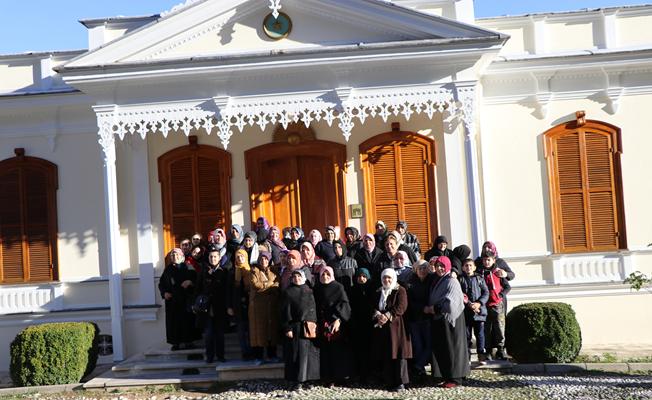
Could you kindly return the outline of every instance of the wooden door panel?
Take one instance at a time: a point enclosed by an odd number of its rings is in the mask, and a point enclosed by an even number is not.
[[[326,225],[338,225],[337,204],[337,193],[333,162],[329,158],[301,157],[298,160],[302,226],[305,232],[315,229],[322,231]]]
[[[261,170],[262,180],[261,185],[262,215],[266,217],[276,225],[283,227],[295,225],[299,223],[297,216],[298,209],[297,199],[298,195],[297,186],[296,161],[297,160],[283,158],[265,161],[261,166]]]

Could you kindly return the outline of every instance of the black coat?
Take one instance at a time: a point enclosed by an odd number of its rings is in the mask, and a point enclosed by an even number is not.
[[[320,379],[320,356],[319,349],[316,345],[316,339],[307,339],[302,336],[304,321],[317,321],[316,305],[312,290],[306,285],[297,286],[292,284],[285,290],[281,307],[280,324],[285,340],[284,345],[285,379],[290,381],[301,382]],[[290,330],[294,338],[289,338],[284,334]]]
[[[322,259],[327,263],[336,257],[334,249],[334,243],[326,240],[321,240],[315,247],[315,254]]]
[[[318,327],[325,331],[326,324],[331,324],[336,320],[340,320],[340,332],[331,338],[321,335],[320,340],[320,362],[321,378],[327,381],[341,381],[352,374],[352,350],[350,344],[348,321],[351,317],[351,309],[348,297],[341,283],[334,281],[328,284],[321,284],[315,287],[315,297],[317,308]]]
[[[380,275],[382,271],[380,264],[380,260],[384,252],[377,247],[375,247],[372,252],[369,252],[365,249],[360,249],[356,254],[355,259],[357,263],[358,268],[366,268],[370,272],[373,283],[374,289],[380,285]]]
[[[431,287],[432,287],[434,274],[428,274],[423,281],[419,278],[417,274],[413,273],[408,280],[405,286],[406,286],[408,298],[408,307],[407,318],[409,322],[413,322],[420,321],[431,318],[431,315],[424,313],[424,308],[428,305]]]
[[[342,284],[347,292],[348,292],[353,285],[354,276],[357,269],[357,262],[353,258],[349,257],[343,257],[339,258],[337,257],[326,264],[332,267],[335,275],[335,280]]]
[[[182,343],[188,343],[200,338],[200,335],[195,326],[195,317],[191,310],[191,307],[194,300],[194,285],[184,289],[181,285],[183,282],[189,280],[195,283],[197,277],[196,270],[184,263],[179,264],[169,264],[165,269],[160,279],[158,287],[162,298],[165,298],[165,293],[172,293],[172,299],[165,300],[166,322],[166,334],[167,342],[174,345]]]
[[[202,313],[198,315],[198,325],[203,328],[207,323],[212,322],[215,324],[220,324],[226,328],[228,321],[227,309],[232,307],[232,298],[233,282],[232,271],[226,269],[222,267],[212,268],[207,263],[203,265],[196,284],[196,295],[208,295],[210,299],[210,308],[208,313]]]

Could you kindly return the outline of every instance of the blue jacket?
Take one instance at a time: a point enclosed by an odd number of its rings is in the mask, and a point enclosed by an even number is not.
[[[465,307],[465,314],[467,321],[471,319],[475,321],[485,321],[487,316],[487,310],[486,305],[489,295],[488,288],[484,279],[481,274],[475,274],[471,276],[467,276],[466,274],[462,273],[459,278],[460,283],[463,293],[467,296],[469,303],[478,302],[482,303],[479,315],[475,313],[469,307]]]

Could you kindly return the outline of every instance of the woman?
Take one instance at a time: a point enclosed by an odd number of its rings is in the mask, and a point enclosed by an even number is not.
[[[268,360],[275,361],[277,356],[276,352],[276,348],[279,343],[278,336],[279,329],[277,316],[279,303],[279,281],[278,277],[272,270],[270,266],[272,255],[268,252],[261,252],[259,256],[259,262],[256,268],[252,268],[249,301],[249,331],[250,343],[254,357],[260,360],[264,359],[264,351],[266,351]]]
[[[322,268],[326,266],[323,260],[316,256],[314,249],[311,242],[305,242],[301,244],[300,251],[302,256],[302,260],[303,264],[309,268],[310,272],[314,275],[319,276]]]
[[[315,301],[312,290],[306,284],[306,279],[302,270],[294,270],[291,275],[291,284],[285,292],[281,309],[281,325],[285,338],[284,345],[285,379],[296,383],[295,389],[301,389],[303,384],[309,381],[319,380],[320,375],[320,352],[315,343],[317,339],[305,334],[307,322],[316,324],[317,318]]]
[[[317,308],[318,327],[322,332],[320,343],[321,377],[326,384],[332,386],[336,383],[342,383],[351,375],[352,369],[351,349],[348,340],[347,323],[351,316],[351,309],[347,295],[342,284],[334,280],[334,270],[327,266],[321,269],[320,276],[320,284],[315,289],[315,297]]]
[[[375,225],[375,232],[374,236],[376,245],[379,249],[384,250],[385,248],[385,241],[389,233],[387,230],[386,224],[382,220],[378,220]]]
[[[165,268],[158,285],[162,297],[165,301],[166,319],[166,333],[167,343],[171,344],[173,351],[180,349],[180,345],[184,344],[186,348],[192,348],[192,342],[200,337],[195,328],[195,319],[191,309],[194,291],[194,283],[197,277],[196,271],[185,263],[185,258],[183,252],[180,248],[175,248],[170,252],[168,256],[171,261]]]
[[[247,253],[245,249],[238,249],[235,255],[235,273],[233,291],[233,297],[232,301],[237,327],[238,338],[241,350],[243,360],[251,360],[253,357],[250,344],[249,333],[249,296],[251,280],[251,267],[247,259]]]
[[[258,260],[259,252],[259,246],[256,240],[256,232],[250,231],[244,234],[243,244],[240,248],[245,250],[247,255],[248,264],[253,265],[257,264]]]
[[[290,286],[293,272],[301,270],[303,272],[303,276],[306,284],[311,288],[314,284],[313,276],[309,267],[303,264],[301,254],[296,250],[292,250],[288,252],[286,259],[287,261],[287,266],[281,275],[281,283],[280,285],[282,290],[286,289]]]
[[[432,325],[432,340],[434,360],[433,371],[433,376],[444,379],[439,387],[446,388],[453,388],[459,385],[464,378],[469,374],[469,365],[464,312],[464,298],[459,281],[451,276],[452,265],[449,258],[445,256],[439,256],[434,260],[435,272],[439,279],[431,290],[427,312],[433,314]]]
[[[233,310],[230,306],[231,298],[231,288],[229,274],[227,270],[221,266],[220,259],[220,251],[213,248],[208,252],[207,261],[203,266],[197,284],[196,292],[198,296],[206,296],[209,300],[209,307],[204,311],[197,312],[198,326],[202,327],[204,334],[206,362],[211,364],[216,357],[219,362],[225,362],[224,335],[229,322],[228,315],[233,315]]]
[[[372,287],[370,280],[371,276],[369,272],[366,268],[357,268],[355,275],[355,284],[351,290],[350,301],[352,312],[350,323],[355,372],[361,383],[366,383],[371,367],[370,361],[372,352],[370,339],[373,332],[373,325],[369,316],[373,315],[374,307],[372,303],[376,287]]]
[[[269,221],[264,217],[259,217],[256,222],[256,226],[255,230],[256,236],[256,241],[258,244],[262,244],[266,241],[269,234],[269,230],[270,226]]]
[[[276,265],[280,264],[280,252],[287,249],[284,243],[281,239],[281,233],[280,229],[276,226],[272,226],[269,231],[267,243],[272,256],[272,264]]]
[[[394,269],[397,274],[399,284],[405,285],[408,280],[412,274],[412,267],[407,254],[405,251],[400,250],[394,255],[393,265]]]
[[[323,240],[321,233],[318,230],[314,229],[309,232],[308,241],[312,244],[313,248],[317,246],[317,244]]]
[[[242,226],[238,224],[232,224],[230,232],[230,236],[227,242],[226,241],[227,251],[232,259],[235,253],[241,246],[244,238],[244,234]]]
[[[329,266],[333,268],[335,275],[335,280],[343,285],[347,293],[353,287],[354,281],[354,275],[357,268],[357,263],[353,258],[346,256],[344,243],[336,239],[333,244],[335,256],[328,264]]]
[[[372,285],[375,288],[380,286],[380,261],[383,254],[383,251],[376,246],[374,235],[370,234],[366,234],[363,238],[363,246],[361,250],[356,253],[355,259],[359,268],[365,268],[370,272]]]
[[[413,380],[423,381],[426,376],[425,366],[429,363],[432,357],[431,315],[424,312],[429,302],[430,289],[432,285],[432,274],[429,273],[429,264],[424,260],[419,260],[414,267],[414,274],[411,275],[405,285],[407,290],[408,300],[408,310],[407,314],[408,328],[410,333],[414,357],[412,361]]]
[[[287,250],[299,250],[301,243],[305,240],[303,231],[300,227],[296,226],[290,229],[290,238],[284,238],[283,241],[286,246]]]
[[[359,233],[358,229],[354,227],[347,227],[345,230],[345,235],[347,255],[349,257],[354,258],[357,251],[361,249],[362,245],[362,240]]]
[[[383,380],[390,390],[402,391],[409,380],[407,359],[412,358],[412,347],[410,338],[407,334],[403,316],[407,310],[408,304],[407,294],[404,288],[398,284],[396,273],[391,267],[381,273],[382,286],[377,290],[374,300],[375,309],[373,315],[374,328],[373,333],[373,353],[381,364]]]
[[[315,253],[327,263],[335,258],[335,253],[333,248],[335,240],[337,239],[336,231],[333,226],[327,226],[325,229],[325,238],[318,243],[315,247]]]

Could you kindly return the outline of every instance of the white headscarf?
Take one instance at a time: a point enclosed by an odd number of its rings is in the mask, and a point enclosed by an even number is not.
[[[381,311],[385,310],[387,298],[392,291],[398,288],[399,284],[398,283],[397,274],[393,268],[387,268],[382,271],[381,276],[382,287],[381,288],[381,294],[378,306],[378,310]],[[391,276],[392,280],[391,284],[386,285],[383,279],[386,276]]]

